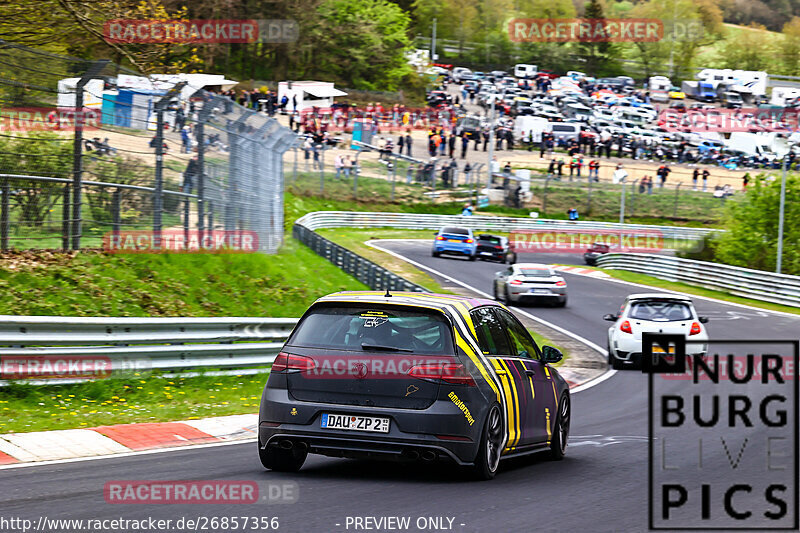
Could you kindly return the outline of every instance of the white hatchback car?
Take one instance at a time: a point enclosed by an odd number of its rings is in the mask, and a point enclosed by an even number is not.
[[[532,263],[518,263],[502,271],[496,272],[493,282],[493,294],[495,299],[504,301],[508,305],[518,303],[549,302],[563,308],[567,302],[567,284],[564,278],[546,264]]]
[[[608,354],[609,362],[614,369],[621,369],[628,365],[641,367],[642,349],[642,333],[647,332],[651,333],[682,334],[686,336],[686,356],[697,354],[703,356],[707,353],[708,334],[703,324],[708,322],[707,317],[699,317],[690,298],[685,296],[665,293],[630,294],[621,307],[618,315],[606,314],[603,319],[615,322],[608,330]]]

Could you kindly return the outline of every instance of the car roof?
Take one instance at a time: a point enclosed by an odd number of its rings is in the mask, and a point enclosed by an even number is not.
[[[516,263],[513,267],[531,269],[552,270],[551,266],[547,264],[541,263]]]
[[[687,302],[691,302],[691,298],[688,296],[676,294],[668,293],[639,293],[633,294],[627,296],[626,300],[629,301],[635,300],[658,299],[664,300],[664,299],[685,301]]]
[[[465,310],[469,311],[476,308],[488,305],[503,307],[493,300],[455,295],[416,292],[368,291],[343,291],[323,296],[313,303],[329,303],[333,302],[350,303],[403,305],[409,307],[432,308],[459,316]]]

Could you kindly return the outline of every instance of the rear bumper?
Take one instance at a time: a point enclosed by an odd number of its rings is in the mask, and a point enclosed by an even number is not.
[[[641,340],[631,339],[626,339],[622,341],[618,340],[614,341],[613,350],[613,356],[620,361],[637,364],[640,362],[642,355],[642,344]],[[690,356],[695,355],[706,356],[708,347],[706,339],[700,339],[697,341],[688,341],[686,345],[686,354]]]
[[[438,243],[433,246],[433,252],[444,254],[450,254],[467,256],[471,256],[475,254],[475,249],[473,246],[465,245],[460,245],[453,243],[446,243],[438,244]]]
[[[558,291],[552,290],[548,293],[530,293],[528,288],[517,289],[509,287],[509,295],[511,300],[517,302],[557,301],[561,301],[567,298],[567,294],[566,291]]]
[[[426,409],[393,409],[295,401],[285,389],[267,389],[262,400],[259,419],[259,446],[280,446],[288,440],[295,445],[307,447],[309,452],[328,456],[395,459],[448,459],[460,465],[472,464],[477,454],[486,409],[477,391],[458,388],[456,393],[469,409],[474,421],[471,426],[464,414],[450,399],[439,399]],[[329,413],[386,417],[390,419],[389,433],[365,432],[321,428],[322,413]],[[464,440],[441,440],[437,435],[453,437]]]

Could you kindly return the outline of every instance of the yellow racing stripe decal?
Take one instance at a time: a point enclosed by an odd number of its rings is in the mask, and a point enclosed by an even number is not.
[[[473,350],[457,330],[455,330],[456,340],[458,346],[470,359],[475,366],[480,372],[485,381],[487,382],[495,393],[499,402],[501,399],[500,392],[494,381],[487,371],[484,365],[476,355]]]
[[[465,322],[469,328],[473,336],[473,337],[477,338],[477,334],[470,313],[470,309],[468,305],[464,302],[460,301],[457,306],[461,313],[464,318]]]
[[[506,450],[510,450],[516,440],[516,423],[515,418],[513,396],[509,385],[510,377],[507,372],[503,367],[501,361],[497,359],[491,359],[492,362],[496,370],[501,372],[500,379],[504,393],[507,413],[508,427],[508,440],[506,444]]]
[[[551,442],[551,438],[552,434],[550,426],[550,413],[549,408],[545,408],[546,419],[547,437],[547,445],[549,446]]]
[[[512,396],[511,398],[514,410],[514,418],[516,438],[514,441],[510,442],[511,446],[516,446],[519,442],[521,436],[520,423],[520,407],[518,393],[516,386],[516,381],[510,369],[509,365],[506,361],[500,360],[500,362],[507,372],[508,382],[512,390]]]

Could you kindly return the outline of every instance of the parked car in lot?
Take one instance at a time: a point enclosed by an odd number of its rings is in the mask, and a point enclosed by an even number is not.
[[[491,301],[455,296],[417,293],[343,292],[320,298],[307,310],[274,361],[261,399],[258,428],[258,454],[263,467],[276,471],[297,472],[310,454],[354,458],[379,458],[430,463],[441,459],[471,470],[471,476],[485,481],[494,477],[501,459],[542,451],[555,461],[564,457],[568,440],[571,414],[569,386],[552,365],[562,359],[562,353],[550,346],[539,347],[521,322],[503,306]]]
[[[686,348],[686,356],[697,354],[703,356],[707,353],[708,334],[703,324],[708,322],[708,318],[698,316],[691,299],[686,296],[662,293],[629,294],[617,315],[607,314],[602,318],[615,323],[608,330],[608,360],[614,369],[621,369],[627,366],[641,368],[642,349],[642,332],[686,335]]]
[[[477,253],[478,259],[485,260],[495,260],[504,263],[509,263],[513,264],[517,261],[517,256],[507,238],[505,237],[488,234],[479,234],[477,237]]]
[[[433,243],[432,254],[433,257],[438,257],[442,254],[449,255],[457,255],[466,256],[471,261],[475,261],[477,245],[476,240],[471,229],[467,228],[453,227],[445,227],[434,234],[435,238]]]
[[[609,245],[602,243],[593,243],[589,249],[584,253],[584,260],[587,265],[595,265],[598,257],[609,252]]]
[[[497,272],[493,281],[493,297],[498,300],[502,299],[506,304],[546,302],[562,307],[567,304],[567,283],[561,276],[547,265],[536,263],[518,263],[502,271]]]

